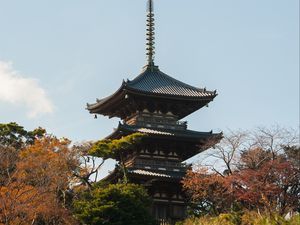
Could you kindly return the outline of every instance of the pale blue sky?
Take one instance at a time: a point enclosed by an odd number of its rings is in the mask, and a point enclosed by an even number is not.
[[[0,63],[0,88],[0,123],[15,121],[29,129],[41,126],[58,136],[65,136],[75,141],[99,139],[111,133],[113,128],[117,126],[118,121],[99,116],[96,121],[85,109],[86,103],[113,93],[120,85],[123,79],[131,79],[138,75],[145,62],[145,22],[146,0],[25,0],[0,0]],[[189,128],[201,131],[235,129],[250,129],[257,126],[270,126],[276,124],[289,127],[297,127],[299,123],[299,0],[293,0],[180,0],[155,0],[156,38],[156,62],[162,71],[187,83],[212,90],[217,89],[219,94],[213,103],[184,119],[189,121]],[[20,80],[26,84],[20,84]]]

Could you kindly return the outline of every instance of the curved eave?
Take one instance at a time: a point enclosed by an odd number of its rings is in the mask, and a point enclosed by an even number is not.
[[[117,101],[122,97],[125,95],[124,90],[125,84],[127,84],[123,81],[121,85],[117,91],[111,95],[102,99],[96,99],[96,103],[92,103],[92,104],[87,103],[87,105],[86,109],[91,113],[101,113],[105,107],[111,104],[112,104]]]
[[[207,104],[213,100],[218,94],[215,92],[207,92],[206,96],[188,96],[172,95],[149,92],[146,92],[128,87],[126,82],[123,82],[119,89],[113,94],[107,97],[100,100],[93,104],[87,104],[87,110],[92,114],[101,114],[105,116],[111,116],[109,117],[120,116],[114,113],[116,110],[116,106],[120,106],[125,99],[127,94],[130,96],[143,97],[155,99],[159,99],[168,101],[169,100],[185,102],[193,102],[200,107],[194,107],[194,110],[184,113],[179,115],[180,118],[183,118],[189,114],[199,109]]]

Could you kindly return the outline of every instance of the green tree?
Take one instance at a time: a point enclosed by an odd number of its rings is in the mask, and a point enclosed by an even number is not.
[[[118,165],[121,169],[123,173],[124,182],[127,183],[128,181],[127,177],[126,168],[124,164],[124,156],[128,150],[129,151],[130,151],[140,143],[142,139],[145,135],[140,133],[133,133],[135,134],[128,135],[121,138],[112,140],[110,139],[104,139],[96,142],[91,148],[88,152],[89,155],[99,157],[105,160],[106,159],[110,158],[114,159],[118,161]]]
[[[155,224],[154,220],[151,217],[149,211],[149,207],[151,203],[150,199],[146,191],[142,186],[134,184],[111,184],[104,188],[102,187],[96,187],[90,192],[85,192],[83,195],[81,200],[75,201],[74,205],[76,217],[84,224],[95,225],[103,225],[107,224],[112,225],[150,225]]]
[[[43,137],[46,133],[46,130],[40,127],[35,129],[32,131],[28,131],[26,130],[21,126],[14,122],[10,122],[12,123],[4,124],[0,124],[0,146],[5,147],[9,146],[18,149],[22,148],[29,144],[33,144],[35,139]]]
[[[286,160],[292,163],[296,168],[300,169],[300,146],[292,145],[294,146],[284,146],[284,155],[283,155]]]

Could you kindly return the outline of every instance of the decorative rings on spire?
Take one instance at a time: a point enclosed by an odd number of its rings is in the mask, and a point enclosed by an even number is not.
[[[155,45],[154,39],[155,41],[155,36],[154,38],[155,32],[154,33],[155,28],[154,25],[155,25],[154,21],[153,4],[153,0],[148,0],[147,13],[147,21],[146,26],[147,24],[146,33],[146,46],[147,64],[150,65],[154,65],[154,60],[155,48],[154,43]]]

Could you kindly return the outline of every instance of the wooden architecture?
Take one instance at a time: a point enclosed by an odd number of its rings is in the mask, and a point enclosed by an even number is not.
[[[129,180],[134,183],[143,184],[147,189],[154,202],[152,210],[154,216],[161,221],[168,221],[172,224],[176,221],[184,218],[187,204],[182,189],[180,182],[187,170],[187,165],[181,163],[200,152],[205,150],[220,139],[222,135],[221,133],[203,132],[192,131],[187,129],[187,122],[181,121],[181,119],[205,106],[214,99],[217,95],[216,91],[209,91],[205,89],[191,86],[173,78],[162,72],[154,63],[154,17],[152,0],[148,0],[147,27],[147,63],[142,72],[135,79],[124,81],[118,90],[108,97],[101,99],[97,99],[96,103],[87,105],[87,108],[91,114],[99,114],[110,117],[119,117],[121,121],[115,131],[106,138],[114,139],[137,132],[147,134],[140,146],[125,153],[124,152],[125,161]],[[106,178],[111,182],[116,182],[120,175],[117,169]]]

